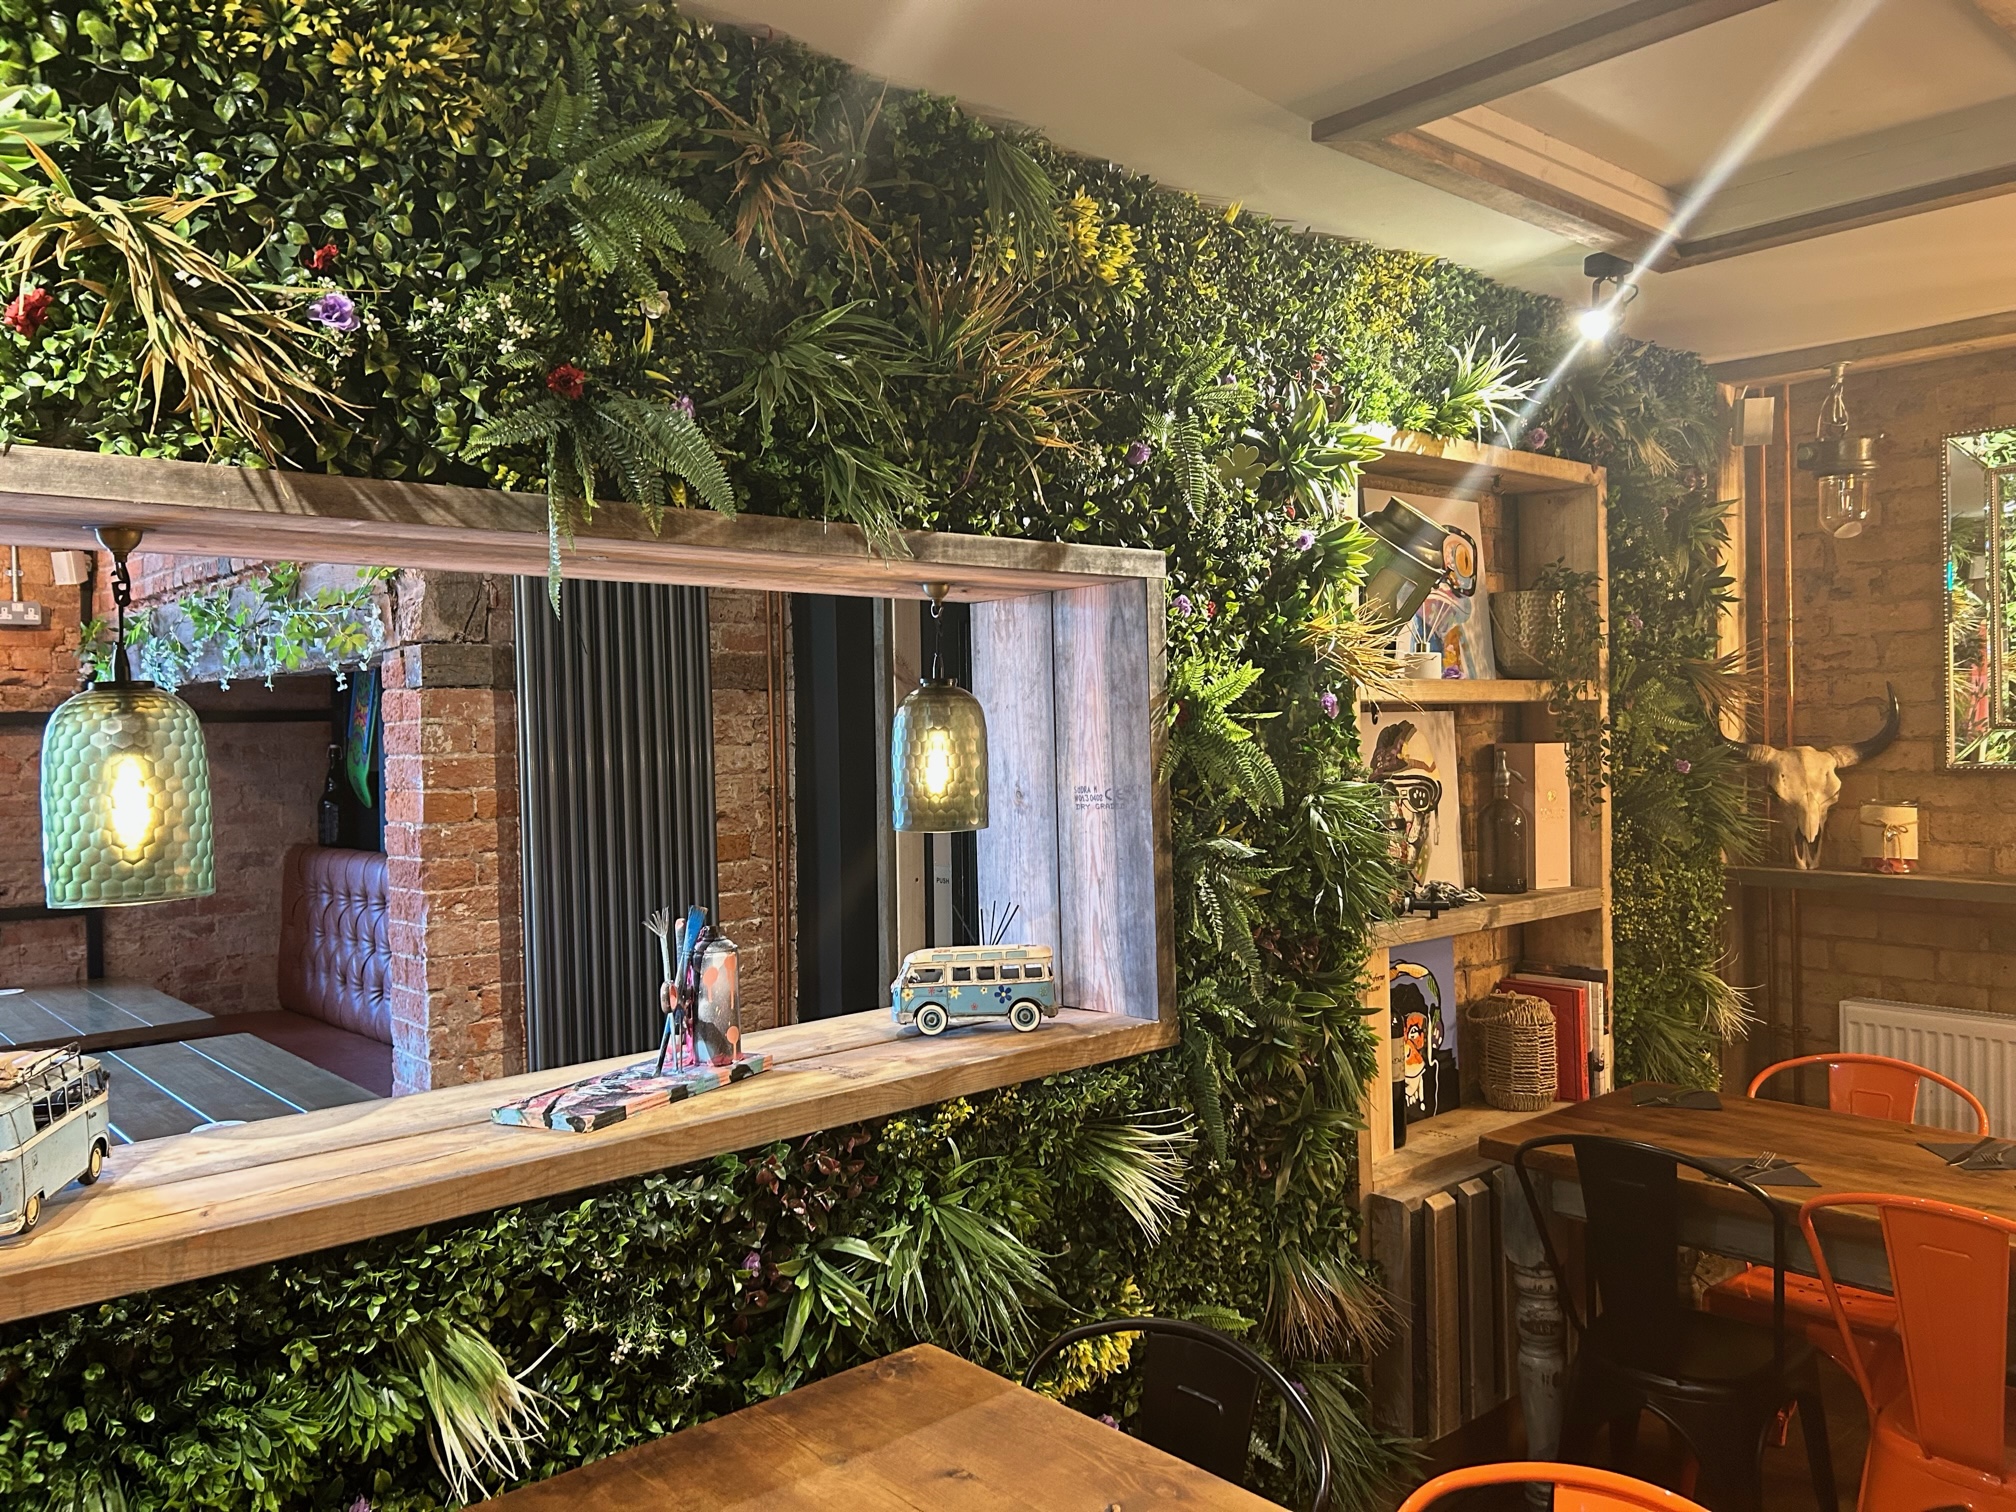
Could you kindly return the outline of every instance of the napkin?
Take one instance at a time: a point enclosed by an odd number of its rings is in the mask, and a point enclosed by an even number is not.
[[[1791,1187],[1816,1188],[1821,1184],[1791,1162],[1774,1157],[1768,1165],[1763,1163],[1762,1157],[1709,1159],[1705,1163],[1724,1174],[1761,1187]]]
[[[1722,1105],[1717,1093],[1706,1090],[1683,1090],[1652,1084],[1638,1084],[1632,1088],[1633,1105],[1639,1107],[1678,1107],[1703,1110],[1720,1110]]]
[[[2016,1142],[1991,1139],[1953,1143],[1925,1142],[1920,1146],[1952,1166],[1971,1171],[2016,1170]]]

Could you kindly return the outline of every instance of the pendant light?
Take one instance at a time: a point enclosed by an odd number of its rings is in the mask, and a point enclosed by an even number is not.
[[[984,711],[978,699],[943,674],[941,616],[947,585],[935,583],[923,585],[932,605],[933,647],[930,674],[906,697],[893,718],[891,742],[892,805],[895,830],[939,833],[976,831],[989,824],[989,788],[987,735]]]
[[[113,557],[112,586],[117,615],[113,680],[81,691],[58,707],[45,726],[41,763],[41,795],[46,907],[59,908],[105,907],[209,896],[215,891],[209,771],[201,727],[194,710],[173,695],[132,678],[125,640],[126,614],[132,596],[128,557],[142,537],[137,529],[108,527],[97,532],[100,543]]]
[[[1874,452],[1877,436],[1854,436],[1845,401],[1845,363],[1833,365],[1831,386],[1821,410],[1814,441],[1799,444],[1796,454],[1797,467],[1817,475],[1819,516],[1822,527],[1838,539],[1860,536],[1869,518],[1872,500],[1872,479],[1877,466]]]

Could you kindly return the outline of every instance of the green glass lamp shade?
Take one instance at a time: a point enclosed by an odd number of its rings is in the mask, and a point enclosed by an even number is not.
[[[60,705],[46,724],[40,764],[46,905],[53,908],[114,906],[208,896],[215,891],[209,770],[201,728],[195,711],[174,696],[146,685],[110,684],[83,691]]]
[[[891,762],[895,830],[940,833],[974,831],[989,826],[989,798],[987,734],[983,709],[978,699],[949,679],[936,678],[924,681],[900,704],[893,721]]]

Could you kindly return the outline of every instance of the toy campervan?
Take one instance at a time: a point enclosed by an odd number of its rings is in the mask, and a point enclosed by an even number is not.
[[[910,953],[892,987],[891,1010],[898,1025],[913,1025],[927,1036],[936,1036],[953,1022],[1005,1018],[1017,1031],[1033,1031],[1044,1018],[1057,1016],[1054,958],[1051,947],[1027,945],[934,947]]]
[[[45,1199],[75,1180],[88,1185],[99,1179],[110,1145],[108,1073],[96,1059],[71,1048],[0,1052],[0,1234],[23,1234],[38,1223]]]

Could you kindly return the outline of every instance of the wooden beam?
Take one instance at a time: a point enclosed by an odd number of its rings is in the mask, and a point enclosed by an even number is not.
[[[1973,0],[1974,6],[1985,18],[2011,36],[2016,38],[2016,0]]]
[[[1909,365],[1926,361],[2016,347],[2016,309],[1954,322],[1710,364],[1708,371],[1720,383],[1742,386],[1825,376],[1836,363],[1847,362],[1862,370]]]
[[[1662,271],[1692,267],[2003,195],[2016,189],[2016,162],[2006,162],[1960,175],[1915,185],[1705,237],[1681,241],[1661,266]]]
[[[1492,109],[1480,106],[1382,139],[1337,143],[1348,154],[1589,246],[1603,248],[1655,238],[1669,222],[1675,205],[1665,187]]]
[[[148,552],[386,566],[543,577],[547,569],[546,501],[536,494],[16,446],[0,456],[0,523],[9,542],[59,548],[89,546],[88,530],[115,522],[144,528]],[[635,506],[604,501],[562,554],[564,575],[582,578],[922,599],[924,581],[945,581],[954,600],[982,600],[1165,576],[1166,558],[1157,551],[920,532],[901,533],[880,551],[853,525],[693,510],[667,510],[656,532]]]
[[[1312,139],[1329,145],[1376,140],[1505,96],[1768,4],[1772,0],[1632,0],[1593,17],[1318,120],[1312,126]]]

